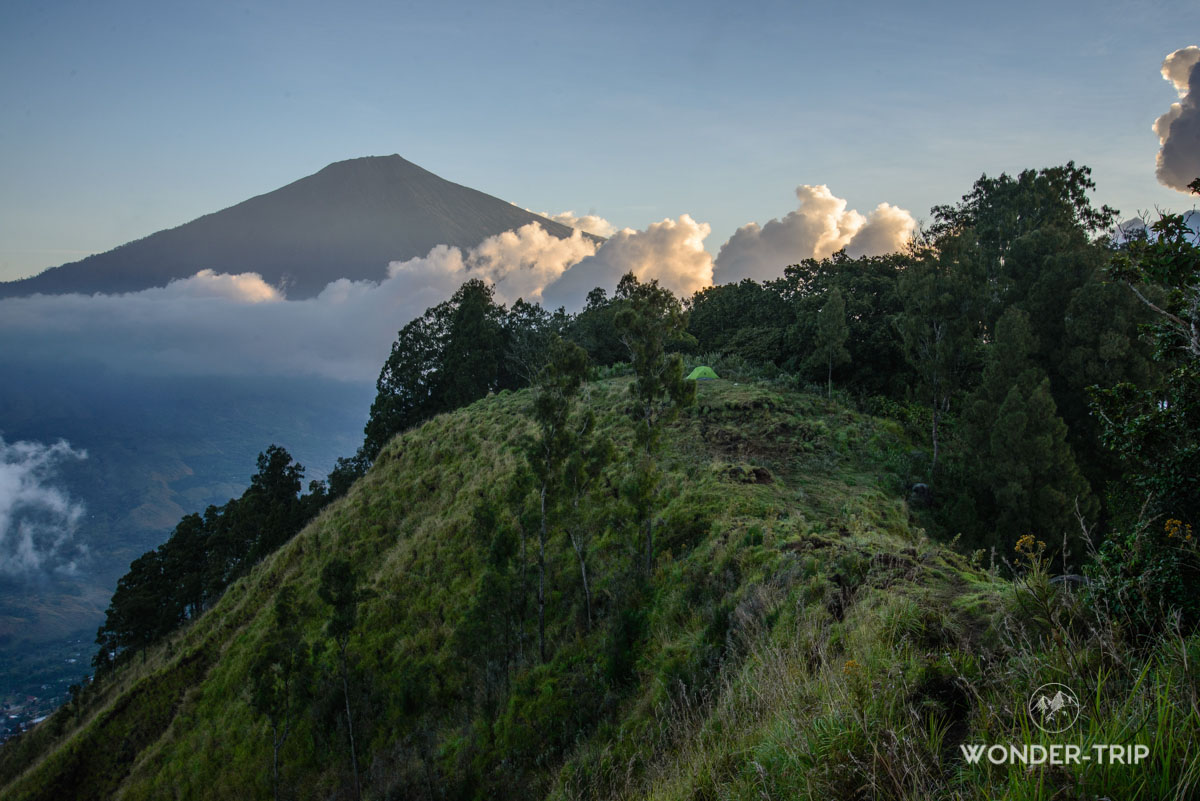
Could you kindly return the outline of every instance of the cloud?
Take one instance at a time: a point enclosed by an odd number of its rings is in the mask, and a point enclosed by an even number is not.
[[[1180,99],[1155,121],[1153,129],[1160,139],[1160,149],[1157,155],[1156,175],[1161,184],[1182,192],[1190,192],[1188,184],[1200,177],[1200,48],[1194,45],[1174,51],[1167,56],[1162,65],[1162,77],[1173,85]]]
[[[121,370],[155,374],[225,375],[303,375],[373,383],[399,329],[427,308],[447,299],[464,281],[476,277],[495,283],[499,301],[512,304],[518,297],[539,301],[543,288],[560,277],[572,265],[596,253],[598,245],[580,232],[561,240],[533,223],[493,237],[468,251],[440,245],[424,257],[390,264],[387,278],[381,282],[337,280],[311,299],[291,300],[254,273],[231,275],[206,271],[164,287],[121,295],[41,295],[0,300],[0,341],[5,341],[6,361],[19,358],[47,363],[91,362]]]
[[[583,259],[566,270],[560,279],[547,287],[543,294],[551,306],[564,306],[569,310],[577,310],[583,306],[587,292],[596,287],[604,287],[611,290],[625,273],[631,272],[643,281],[656,280],[677,294],[688,295],[712,283],[713,267],[711,256],[704,250],[703,242],[712,229],[705,223],[699,223],[685,213],[676,220],[668,219],[652,224],[642,231],[626,228],[610,236],[591,257]]]
[[[593,214],[589,214],[578,216],[571,210],[555,214],[544,212],[532,212],[532,210],[525,210],[572,228],[580,230],[606,239],[616,233],[618,229],[611,223],[605,219]]]
[[[199,299],[205,298],[252,304],[268,302],[278,302],[284,300],[283,293],[265,282],[258,273],[232,274],[219,274],[210,269],[205,269],[188,278],[174,281],[164,288],[147,290],[153,297],[164,299],[192,298]]]
[[[70,499],[66,492],[53,485],[58,465],[67,460],[81,460],[87,457],[86,451],[72,449],[63,439],[52,445],[23,441],[8,444],[0,436],[0,573],[10,576],[23,575],[44,570],[71,573],[75,571],[77,560],[86,553],[85,547],[72,539],[84,510],[81,504]]]
[[[530,223],[516,230],[490,237],[464,255],[458,248],[440,246],[431,251],[426,257],[391,263],[388,270],[389,280],[404,279],[406,283],[435,284],[443,286],[447,295],[464,281],[473,278],[480,278],[494,284],[499,302],[510,304],[520,298],[533,302],[541,302],[544,288],[558,279],[570,266],[595,253],[598,246],[577,228],[570,237],[561,239],[549,233],[537,223]]]
[[[780,277],[785,267],[807,258],[825,258],[844,248],[851,257],[879,255],[901,249],[915,231],[916,223],[909,212],[883,202],[866,217],[854,210],[846,211],[847,201],[833,195],[826,185],[802,185],[795,190],[799,207],[781,219],[773,219],[761,226],[752,222],[738,229],[721,248],[716,259],[714,278],[719,284],[750,278],[760,281]]]

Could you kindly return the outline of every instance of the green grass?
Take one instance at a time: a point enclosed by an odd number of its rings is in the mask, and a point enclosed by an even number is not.
[[[902,456],[912,448],[896,425],[775,384],[721,380],[700,385],[697,402],[667,433],[654,576],[640,580],[636,535],[619,495],[626,464],[612,464],[585,505],[596,625],[588,631],[577,562],[563,535],[553,537],[548,557],[547,664],[536,660],[536,609],[528,598],[503,660],[497,637],[477,637],[470,626],[510,614],[482,599],[494,537],[478,523],[482,509],[494,509],[496,525],[524,531],[535,548],[531,491],[520,483],[520,443],[530,432],[527,393],[500,393],[394,439],[367,476],[284,547],[235,584],[209,613],[143,657],[135,657],[78,703],[0,754],[0,795],[7,799],[271,797],[268,725],[248,705],[249,667],[270,626],[274,594],[285,584],[297,590],[307,639],[320,642],[327,610],[316,594],[321,568],[334,557],[349,557],[364,573],[371,591],[353,641],[355,729],[367,797],[736,799],[789,798],[1187,798],[1198,787],[1197,636],[1173,634],[1148,651],[1132,653],[1113,632],[1093,624],[1073,598],[1032,579],[1013,583],[978,568],[913,525],[903,499]],[[1070,742],[1142,742],[1152,747],[1149,765],[1046,768],[965,765],[960,742],[1036,742],[1022,709],[1029,691],[1047,681],[1063,681],[1087,699],[1086,719]],[[320,685],[282,751],[284,797],[352,797],[339,691]],[[630,379],[616,376],[587,387],[600,432],[623,450],[632,440],[622,413]]]

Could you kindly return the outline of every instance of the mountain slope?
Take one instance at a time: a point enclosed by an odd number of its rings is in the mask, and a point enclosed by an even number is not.
[[[521,476],[521,438],[530,431],[528,393],[500,393],[393,439],[368,475],[280,550],[231,587],[213,609],[151,653],[128,660],[116,673],[21,740],[0,750],[0,792],[6,799],[271,797],[272,731],[249,703],[255,659],[272,630],[274,600],[285,586],[295,591],[304,638],[322,644],[329,611],[316,592],[324,566],[346,557],[364,574],[369,589],[349,649],[359,761],[365,798],[1062,798],[1060,787],[1126,798],[1130,773],[1085,766],[1029,781],[1025,767],[966,766],[956,755],[958,743],[1027,738],[1026,691],[1104,657],[1030,648],[1037,620],[1004,611],[1014,587],[928,540],[913,526],[889,464],[901,464],[909,448],[898,427],[780,387],[711,381],[668,435],[655,571],[648,582],[637,575],[637,534],[620,499],[626,465],[615,463],[585,502],[596,626],[588,629],[574,555],[559,533],[548,544],[547,663],[536,660],[536,611],[529,603],[536,545],[536,495]],[[1134,699],[1149,717],[1144,736],[1155,758],[1146,775],[1163,777],[1144,797],[1163,797],[1195,759],[1200,722],[1172,693],[1187,692],[1179,670],[1164,661],[1162,671],[1126,678],[1109,664],[1103,688],[1076,688],[1095,702],[1086,736],[1092,742],[1124,742],[1127,722],[1100,702],[1110,694]],[[340,686],[328,644],[315,648],[317,677],[280,751],[280,797],[354,798]],[[617,379],[591,384],[587,396],[601,431],[623,452],[632,444],[623,412],[629,381]]]
[[[0,283],[0,297],[47,293],[119,293],[166,285],[170,280],[188,277],[205,268],[227,273],[258,272],[272,285],[284,284],[291,298],[312,297],[336,278],[381,280],[389,262],[422,256],[439,243],[468,249],[490,236],[536,221],[556,236],[568,237],[572,230],[479,191],[450,182],[396,155],[353,159],[332,164],[318,172],[276,190],[173,228],[22,280]]]

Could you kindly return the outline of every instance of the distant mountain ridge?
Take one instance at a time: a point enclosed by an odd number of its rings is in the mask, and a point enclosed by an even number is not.
[[[537,221],[554,236],[569,237],[573,230],[479,191],[446,180],[396,155],[359,158],[333,163],[313,175],[184,224],[18,281],[0,282],[0,297],[73,293],[124,293],[160,286],[206,269],[229,273],[258,272],[269,284],[285,286],[289,298],[313,297],[336,278],[382,280],[389,262],[422,256],[439,243],[469,249],[491,236]]]

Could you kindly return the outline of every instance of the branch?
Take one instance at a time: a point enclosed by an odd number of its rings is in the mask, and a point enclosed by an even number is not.
[[[1200,338],[1198,338],[1195,325],[1190,324],[1174,314],[1157,306],[1138,290],[1132,282],[1126,281],[1125,283],[1137,297],[1141,301],[1152,310],[1161,316],[1167,319],[1177,326],[1190,342],[1185,348],[1200,358]]]

